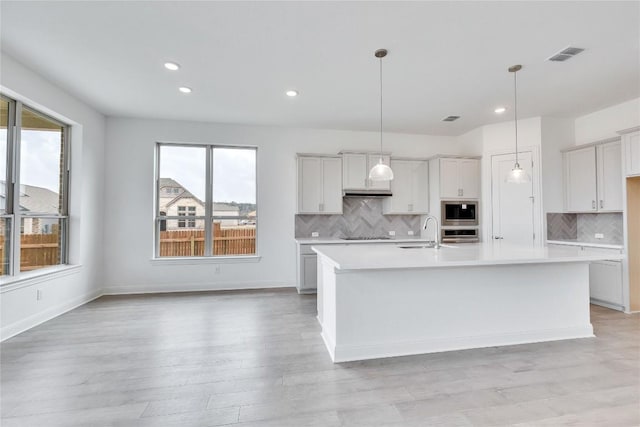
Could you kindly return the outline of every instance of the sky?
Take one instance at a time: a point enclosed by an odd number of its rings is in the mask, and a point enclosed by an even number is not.
[[[213,202],[256,203],[256,151],[252,149],[214,148],[213,183]],[[161,145],[160,164],[160,178],[172,178],[201,200],[205,201],[206,161],[206,149],[202,147],[174,147]]]
[[[214,202],[256,203],[256,151],[251,149],[214,148],[213,196]],[[24,130],[21,135],[21,184],[43,187],[58,193],[59,187],[60,132]],[[204,147],[180,147],[162,146],[161,153],[160,176],[164,178],[172,178],[201,200],[205,200],[206,165],[205,167],[206,152]],[[6,153],[6,129],[0,129],[0,153]],[[0,155],[0,181],[6,176],[6,159]]]
[[[60,141],[61,139],[60,132],[23,130],[21,134],[21,157],[20,178],[21,184],[31,185],[46,188],[59,194],[59,175]],[[6,174],[6,159],[4,155],[6,152],[6,142],[7,136],[6,129],[0,129],[0,153],[2,153],[0,161],[0,180],[5,180]]]

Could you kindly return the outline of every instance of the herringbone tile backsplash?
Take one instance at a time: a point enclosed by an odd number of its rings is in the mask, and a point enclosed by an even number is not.
[[[382,210],[383,199],[379,198],[353,197],[343,198],[343,215],[295,215],[295,237],[311,237],[311,232],[318,232],[320,237],[349,237],[360,236],[364,237],[387,236],[389,231],[395,231],[397,237],[404,237],[408,235],[408,231],[413,231],[416,236],[420,234],[420,215],[383,215]]]
[[[547,213],[547,240],[575,240],[579,242],[590,243],[617,244],[623,244],[623,219],[621,213],[587,213],[581,214]],[[598,239],[595,238],[595,233],[603,233],[604,239]]]

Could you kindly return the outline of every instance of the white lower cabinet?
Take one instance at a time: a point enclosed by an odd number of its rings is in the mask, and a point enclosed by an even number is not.
[[[624,304],[623,297],[622,270],[622,263],[619,261],[597,261],[591,263],[589,268],[590,276],[589,284],[590,290],[590,297],[595,304],[604,303],[603,305],[612,308],[622,309]]]

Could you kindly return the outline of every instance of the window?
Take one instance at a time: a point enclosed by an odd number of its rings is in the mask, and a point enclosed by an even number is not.
[[[0,259],[0,274],[8,275],[67,263],[68,196],[68,139],[69,127],[17,101],[2,97],[0,101]]]
[[[156,190],[156,257],[198,257],[256,255],[256,230],[257,216],[256,193],[256,149],[252,147],[234,147],[207,145],[184,145],[159,143],[157,147]]]

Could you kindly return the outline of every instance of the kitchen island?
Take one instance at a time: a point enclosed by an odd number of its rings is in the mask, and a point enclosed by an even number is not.
[[[322,327],[322,336],[333,361],[339,362],[484,347],[589,337],[593,336],[589,310],[589,262],[612,258],[610,254],[586,253],[575,247],[526,247],[494,242],[449,246],[438,249],[410,245],[314,246],[313,250],[318,254],[318,319]]]

